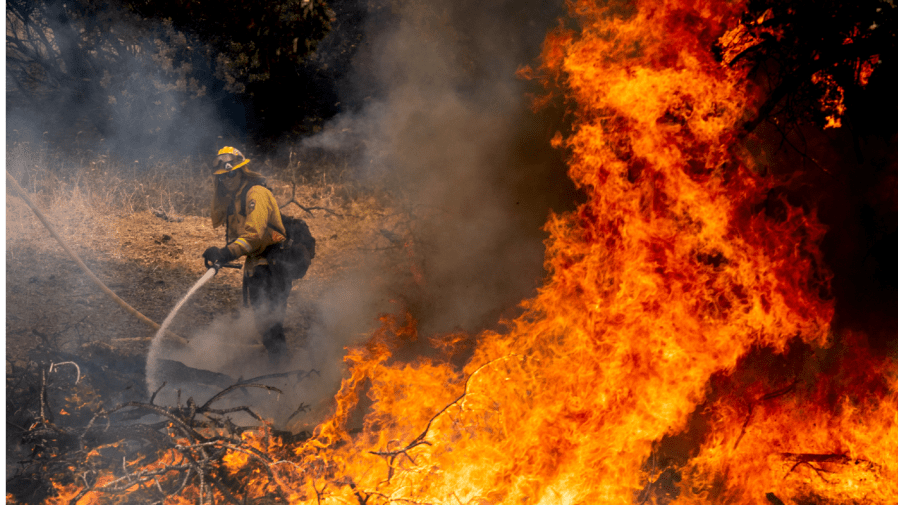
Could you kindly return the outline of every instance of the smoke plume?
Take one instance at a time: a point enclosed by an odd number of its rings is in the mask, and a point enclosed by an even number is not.
[[[411,221],[408,231],[422,266],[421,279],[403,293],[424,333],[482,329],[494,324],[521,300],[533,294],[544,274],[542,267],[544,234],[539,230],[550,211],[571,205],[574,190],[566,178],[559,154],[549,148],[549,140],[562,123],[552,112],[532,113],[528,96],[533,84],[515,77],[516,70],[535,61],[546,31],[557,22],[562,2],[465,1],[457,2],[425,1],[369,4],[365,37],[340,88],[347,111],[333,118],[320,133],[304,142],[304,148],[353,153],[356,176],[369,185],[385,185],[404,202]],[[399,281],[360,296],[370,298],[369,307],[384,306],[376,301],[389,298]],[[367,285],[376,273],[359,269],[352,284]],[[359,320],[373,322],[375,314],[364,314]]]

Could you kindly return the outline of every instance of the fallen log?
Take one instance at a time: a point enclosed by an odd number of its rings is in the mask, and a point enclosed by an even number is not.
[[[161,359],[159,362],[160,371],[159,376],[164,377],[167,382],[172,383],[184,383],[225,388],[235,383],[236,380],[225,374],[191,367],[175,360]]]

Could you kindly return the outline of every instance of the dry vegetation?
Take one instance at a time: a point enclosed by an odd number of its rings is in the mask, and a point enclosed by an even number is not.
[[[210,245],[223,245],[223,230],[213,230],[209,221],[210,179],[207,165],[199,160],[163,161],[147,166],[128,166],[97,154],[74,158],[29,149],[27,145],[11,145],[7,154],[8,172],[24,187],[68,245],[111,290],[144,315],[160,324],[182,296],[205,272],[200,253]],[[28,449],[20,440],[41,409],[38,396],[40,375],[54,362],[72,360],[105,375],[106,387],[118,388],[115,398],[105,398],[105,402],[148,398],[141,373],[153,331],[108,298],[63,250],[14,190],[7,184],[6,298],[7,302],[7,476],[22,470],[16,466]],[[306,277],[294,284],[286,322],[288,346],[302,346],[306,331],[315,315],[312,301],[347,270],[362,261],[377,261],[385,269],[405,268],[406,255],[394,254],[403,244],[407,220],[390,194],[347,180],[345,164],[330,162],[307,168],[292,160],[284,162],[255,162],[255,169],[265,174],[284,213],[304,218],[317,240],[317,254]],[[182,336],[209,323],[219,314],[238,311],[242,303],[239,270],[224,269],[181,310],[171,329]]]
[[[16,145],[10,148],[7,161],[9,173],[20,182],[66,242],[99,277],[123,299],[158,323],[205,270],[200,255],[209,245],[223,245],[223,230],[213,230],[208,220],[211,182],[206,164],[197,160],[163,161],[145,167],[112,162],[105,156],[62,157]],[[46,334],[58,346],[72,352],[82,345],[142,343],[153,331],[127,316],[87,279],[11,187],[7,193],[7,348],[9,360],[21,359],[40,341],[35,332]],[[346,178],[346,168],[336,163],[307,169],[289,161],[280,166],[273,162],[258,162],[254,168],[269,176],[269,183],[284,213],[305,218],[318,242],[318,254],[306,278],[295,284],[294,297],[314,295],[323,285],[361,257],[386,252],[396,244],[388,238],[405,233],[399,227],[403,220],[388,194],[375,188],[364,188]],[[234,309],[239,302],[239,272],[224,270],[199,302],[188,308],[197,312],[179,319],[195,321],[222,310]],[[141,352],[140,345],[128,351]]]

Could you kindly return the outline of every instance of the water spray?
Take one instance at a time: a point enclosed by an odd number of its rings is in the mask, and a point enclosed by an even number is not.
[[[183,305],[206,283],[217,274],[221,265],[215,264],[207,270],[205,274],[195,283],[187,293],[176,305],[163,322],[151,342],[147,357],[146,368],[147,372],[146,375],[148,379],[156,376],[156,370],[160,361],[159,356],[162,349],[162,344],[164,337],[166,331]],[[155,385],[147,384],[151,387]]]
[[[166,341],[166,333],[168,328],[180,310],[193,295],[204,285],[216,275],[221,268],[240,268],[239,264],[212,262],[208,260],[204,260],[207,270],[181,299],[172,310],[163,322],[152,339],[147,356],[146,367],[147,372],[146,375],[149,388],[154,390],[156,385],[152,383],[157,375],[158,368],[161,361],[161,352],[163,348],[162,343]]]

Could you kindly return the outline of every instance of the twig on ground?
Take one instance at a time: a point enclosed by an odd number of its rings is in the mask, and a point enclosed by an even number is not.
[[[49,371],[52,373],[56,366],[63,365],[71,365],[75,367],[77,372],[75,384],[79,383],[81,376],[80,367],[75,362],[71,361],[56,363],[51,363]]]

